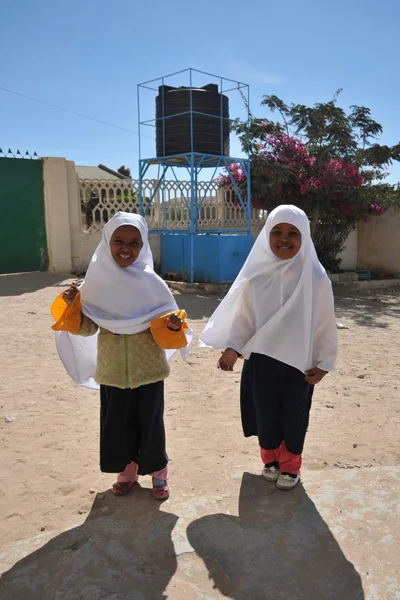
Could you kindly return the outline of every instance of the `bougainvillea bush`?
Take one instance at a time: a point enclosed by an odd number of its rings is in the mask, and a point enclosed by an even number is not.
[[[400,144],[392,147],[371,143],[382,131],[382,127],[370,118],[370,110],[364,107],[352,107],[349,115],[336,105],[337,95],[331,102],[316,105],[311,108],[300,105],[287,106],[276,96],[264,97],[263,104],[280,113],[281,123],[251,117],[250,127],[236,122],[233,127],[239,134],[244,150],[249,152],[251,160],[251,201],[254,208],[270,210],[281,204],[291,203],[303,208],[310,218],[312,234],[320,259],[331,273],[340,269],[340,262],[338,257],[350,232],[355,228],[360,220],[380,215],[389,207],[397,205],[399,201],[399,187],[385,183],[386,168],[394,160],[400,160]],[[244,194],[246,187],[246,177],[239,165],[234,164],[221,178],[221,185],[231,185],[231,176]]]

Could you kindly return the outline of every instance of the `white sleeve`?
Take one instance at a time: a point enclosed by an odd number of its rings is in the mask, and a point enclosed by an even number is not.
[[[231,328],[229,333],[227,347],[232,348],[241,354],[244,347],[254,335],[256,331],[254,316],[254,308],[250,285],[246,285],[243,290],[238,309],[235,315],[232,315],[233,320],[232,321]]]
[[[325,276],[318,289],[316,301],[316,308],[313,345],[313,366],[329,372],[335,371],[338,352],[338,340],[336,322],[334,308],[334,301],[331,281]]]

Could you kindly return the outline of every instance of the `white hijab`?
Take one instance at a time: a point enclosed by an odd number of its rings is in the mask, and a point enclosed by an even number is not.
[[[131,213],[117,212],[104,227],[101,241],[92,258],[84,281],[81,287],[82,312],[100,327],[116,334],[136,334],[149,328],[152,321],[179,308],[167,285],[153,270],[153,259],[148,239],[148,230],[145,218]],[[72,335],[66,332],[57,332],[56,339],[58,353],[67,371],[75,382],[90,388],[99,388],[94,380],[97,358],[97,335],[88,337]],[[132,226],[140,230],[143,246],[136,261],[130,266],[124,269],[118,266],[112,257],[110,243],[114,231],[124,225]],[[187,358],[189,345],[194,336],[190,329],[186,333],[188,341],[188,346],[181,351],[183,358]],[[168,360],[175,351],[167,351]]]
[[[337,357],[337,335],[331,282],[319,261],[311,238],[308,218],[303,211],[293,205],[282,205],[271,212],[242,269],[227,295],[209,320],[200,338],[200,345],[220,349],[231,347],[247,358],[253,353],[264,354],[303,371],[317,366],[325,371],[334,371]],[[301,248],[294,258],[285,261],[275,256],[270,247],[269,237],[272,229],[280,223],[288,223],[297,227],[302,236]]]

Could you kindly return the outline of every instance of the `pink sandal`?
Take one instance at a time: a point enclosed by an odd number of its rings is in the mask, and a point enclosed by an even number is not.
[[[163,480],[155,478],[152,479],[153,484],[152,497],[156,500],[161,501],[169,499],[169,488],[167,480]]]

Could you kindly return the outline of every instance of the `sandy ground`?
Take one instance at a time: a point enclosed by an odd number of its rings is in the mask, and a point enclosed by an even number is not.
[[[56,355],[48,308],[65,283],[58,277],[35,275],[0,276],[0,378],[0,561],[1,565],[0,596],[4,600],[73,600],[80,599],[185,600],[225,598],[259,600],[301,600],[400,600],[400,440],[400,304],[399,289],[352,293],[342,292],[337,298],[337,317],[350,329],[340,331],[340,358],[338,371],[323,382],[315,394],[310,428],[306,445],[302,486],[289,493],[281,493],[259,478],[260,465],[256,440],[245,440],[241,433],[238,399],[240,373],[228,374],[216,370],[217,353],[194,347],[188,363],[174,357],[172,375],[167,383],[166,420],[172,491],[170,501],[160,505],[149,499],[150,480],[145,477],[128,498],[113,498],[108,490],[113,478],[98,471],[98,395],[71,383]],[[190,295],[177,297],[180,305],[186,309],[197,334],[217,304],[218,298]]]

